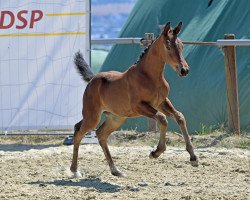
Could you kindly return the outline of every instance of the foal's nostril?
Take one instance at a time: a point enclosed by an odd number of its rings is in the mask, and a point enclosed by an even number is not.
[[[181,70],[181,74],[182,76],[186,75],[186,71],[183,67]]]
[[[184,76],[185,76],[189,73],[189,69],[182,68],[181,71],[181,75]]]

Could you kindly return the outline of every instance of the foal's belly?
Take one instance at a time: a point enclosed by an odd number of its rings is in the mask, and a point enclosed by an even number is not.
[[[102,100],[102,104],[105,110],[113,113],[114,114],[125,117],[132,117],[137,116],[133,111],[130,102],[129,95],[129,91],[121,90],[123,89],[117,90],[106,89],[105,96],[104,94]]]

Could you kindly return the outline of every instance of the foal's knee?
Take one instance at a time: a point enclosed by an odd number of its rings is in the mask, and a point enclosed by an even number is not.
[[[185,125],[186,123],[185,117],[184,116],[181,112],[177,112],[176,116],[175,117],[176,120],[179,125]]]
[[[165,115],[158,115],[157,118],[158,123],[163,126],[166,127],[168,126],[168,122]]]

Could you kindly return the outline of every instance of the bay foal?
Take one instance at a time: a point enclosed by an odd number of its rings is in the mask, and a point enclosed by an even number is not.
[[[173,30],[168,22],[162,32],[135,64],[131,66],[128,70],[122,73],[113,71],[99,73],[94,75],[84,60],[80,52],[76,53],[75,58],[75,63],[78,71],[84,80],[89,82],[86,88],[83,98],[83,106],[82,113],[83,119],[75,125],[73,156],[71,170],[76,178],[81,176],[77,166],[78,152],[80,142],[86,133],[92,130],[98,125],[102,113],[105,113],[106,119],[96,132],[98,139],[110,168],[112,174],[116,176],[123,176],[122,172],[116,167],[111,156],[107,143],[108,136],[119,127],[123,124],[126,119],[132,117],[145,116],[156,120],[160,129],[160,137],[158,145],[156,149],[150,153],[150,158],[157,158],[166,150],[166,134],[168,123],[166,117],[174,118],[179,126],[184,137],[186,145],[186,149],[190,155],[190,162],[197,165],[198,161],[197,157],[194,153],[193,147],[188,134],[185,118],[182,113],[176,110],[168,98],[169,86],[164,77],[164,70],[165,64],[169,64],[179,76],[186,76],[189,71],[189,67],[182,54],[183,45],[181,41],[177,36],[181,29],[182,23],[180,22]]]

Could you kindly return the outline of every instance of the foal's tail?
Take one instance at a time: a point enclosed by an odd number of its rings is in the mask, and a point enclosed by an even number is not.
[[[93,72],[91,70],[89,66],[84,59],[82,54],[79,50],[75,55],[74,60],[75,66],[76,64],[76,68],[79,74],[81,75],[82,79],[88,82],[95,76]]]

